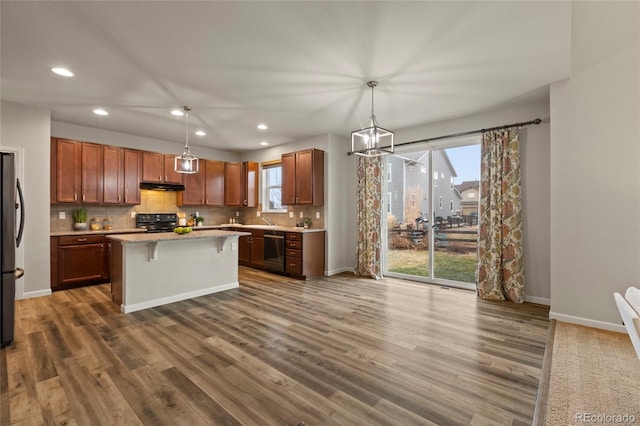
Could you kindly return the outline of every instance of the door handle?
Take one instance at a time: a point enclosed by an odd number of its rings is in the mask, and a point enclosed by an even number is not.
[[[19,178],[16,182],[19,199],[20,217],[20,224],[17,237],[16,238],[16,247],[19,247],[22,239],[24,228],[25,217],[24,202],[24,198]]]

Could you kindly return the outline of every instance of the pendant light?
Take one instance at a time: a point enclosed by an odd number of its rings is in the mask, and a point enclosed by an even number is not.
[[[351,152],[348,154],[354,154],[366,157],[376,157],[394,153],[394,133],[388,130],[378,126],[374,111],[374,88],[378,85],[378,81],[368,81],[367,86],[371,88],[371,113],[369,126],[352,132],[351,143]]]
[[[180,155],[175,157],[175,171],[179,173],[189,174],[193,174],[198,172],[199,168],[199,162],[198,158],[192,155],[188,143],[189,134],[188,119],[189,113],[191,109],[189,106],[184,106],[183,108],[185,116],[185,126],[186,130],[185,147],[183,153]]]

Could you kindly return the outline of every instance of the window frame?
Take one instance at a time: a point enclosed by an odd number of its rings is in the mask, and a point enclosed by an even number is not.
[[[282,162],[278,159],[273,161],[265,162],[261,163],[262,171],[261,187],[262,203],[261,213],[287,213],[287,207],[283,204],[281,198],[280,203],[283,209],[269,209],[269,191],[275,188],[280,188],[280,194],[282,197],[282,181],[283,177],[282,172]],[[280,168],[280,180],[279,185],[269,185],[268,170],[274,168]]]

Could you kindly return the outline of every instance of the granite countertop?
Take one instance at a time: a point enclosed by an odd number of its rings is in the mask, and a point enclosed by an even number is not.
[[[233,231],[215,230],[209,229],[211,230],[202,230],[198,232],[193,232],[185,234],[178,234],[174,232],[150,233],[126,234],[109,235],[108,238],[115,241],[119,241],[125,244],[150,243],[165,241],[185,240],[194,239],[213,238],[228,237],[250,235],[250,233],[246,232]]]
[[[122,229],[102,230],[88,230],[78,231],[74,230],[62,231],[55,231],[50,233],[50,237],[63,236],[69,236],[92,235],[120,234],[137,233],[144,233],[147,231],[145,229],[137,228],[120,228]]]
[[[289,232],[307,233],[318,232],[324,232],[326,229],[318,228],[309,228],[282,226],[258,225],[246,224],[248,225],[236,224],[224,224],[220,225],[209,225],[199,226],[193,227],[193,230],[221,229],[228,228],[258,229],[263,230],[275,230]]]

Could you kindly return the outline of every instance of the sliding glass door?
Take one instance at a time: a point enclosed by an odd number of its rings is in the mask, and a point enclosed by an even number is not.
[[[387,222],[384,266],[386,275],[395,276],[465,288],[475,289],[475,276],[477,261],[477,244],[480,167],[480,141],[478,137],[446,141],[401,152],[385,157],[386,177],[385,203]]]

